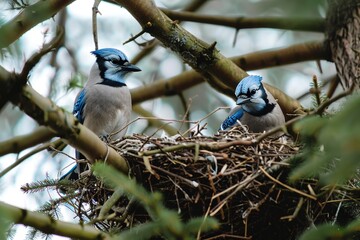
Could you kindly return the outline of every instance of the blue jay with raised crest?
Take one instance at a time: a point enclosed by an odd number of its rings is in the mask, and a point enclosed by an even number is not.
[[[284,114],[274,98],[264,87],[262,83],[262,76],[250,75],[241,80],[237,86],[235,92],[237,106],[232,109],[228,117],[223,122],[220,127],[220,130],[227,130],[237,125],[239,120],[242,125],[247,125],[250,131],[258,133],[269,130],[274,127],[284,124],[285,122]]]
[[[91,68],[88,80],[83,89],[78,94],[75,100],[73,112],[78,121],[88,128],[101,138],[107,140],[111,138],[118,139],[124,136],[131,116],[132,106],[130,92],[126,85],[124,77],[127,73],[141,71],[141,69],[130,63],[125,54],[119,50],[112,48],[105,48],[90,52],[96,57],[96,61]],[[60,178],[60,180],[64,179],[75,180],[79,178],[79,174],[86,168],[86,163],[78,163],[71,170]],[[76,158],[81,159],[85,158],[76,150]]]

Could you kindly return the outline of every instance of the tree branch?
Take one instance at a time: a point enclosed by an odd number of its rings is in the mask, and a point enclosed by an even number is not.
[[[15,75],[10,73],[0,65],[0,108],[0,112],[4,106],[9,100],[9,96],[13,93],[15,85],[13,80],[14,76]]]
[[[261,51],[244,55],[237,57],[229,58],[238,66],[246,70],[251,70],[260,69],[305,61],[313,60],[326,59],[328,58],[328,54],[322,42],[308,42],[278,49]],[[137,104],[144,101],[149,100],[163,96],[168,96],[175,95],[186,89],[192,87],[205,81],[202,75],[194,71],[188,71],[168,79],[159,80],[149,85],[136,88],[131,90],[132,100],[134,104]],[[272,94],[279,99],[279,104],[282,108],[284,112],[292,112],[302,106],[297,102],[287,103],[291,99],[285,98],[280,98],[283,94],[278,94],[275,90],[275,88],[270,88]],[[232,90],[231,93],[226,95],[231,97],[235,97]]]
[[[16,16],[12,19],[0,27],[0,49],[6,47],[18,39],[26,32],[33,27],[42,22],[52,17],[59,11],[66,6],[73,2],[75,0],[48,0],[46,1],[39,1],[31,6],[27,7],[23,10]]]
[[[39,146],[30,152],[25,154],[25,155],[18,159],[13,163],[6,168],[1,171],[0,174],[0,178],[1,178],[10,171],[16,167],[27,159],[41,151],[42,151],[48,148],[53,144],[49,142],[44,144],[43,144]]]
[[[167,16],[160,11],[152,0],[134,1],[116,0],[116,2],[126,8],[143,27],[149,33],[161,41],[164,45],[180,55],[182,59],[197,71],[202,73],[206,73],[214,76],[216,80],[211,83],[216,85],[222,81],[231,89],[235,88],[239,81],[248,75],[244,70],[236,66],[231,60],[226,58],[215,49],[215,44],[210,45],[198,39],[175,22],[171,21]],[[275,97],[279,100],[279,104],[286,115],[293,114],[298,111],[301,107],[300,103],[270,85],[265,86],[271,93],[275,93]],[[206,80],[211,81],[213,77]]]
[[[56,133],[50,130],[46,127],[41,126],[33,132],[25,135],[21,135],[5,141],[1,142],[0,143],[0,156],[10,153],[18,153],[23,150],[36,145],[44,142],[47,141],[56,136]]]
[[[296,18],[274,17],[262,17],[252,18],[240,16],[241,17],[229,17],[223,16],[205,15],[195,14],[191,12],[183,11],[173,11],[168,9],[160,8],[167,16],[173,20],[185,21],[189,21],[193,22],[211,24],[232,27],[236,29],[259,28],[271,28],[289,30],[305,31],[320,32],[324,32],[325,28],[325,19],[321,18]]]
[[[132,58],[132,63],[136,64],[137,63],[143,58],[148,55],[158,46],[159,42],[158,40],[154,39],[151,44],[147,46],[140,52]],[[192,12],[195,11],[207,2],[203,0],[193,0],[189,5],[184,8],[184,11]],[[112,0],[111,3],[114,3]]]
[[[172,136],[178,133],[178,130],[167,123],[165,123],[159,119],[150,112],[143,108],[142,107],[141,105],[134,105],[133,107],[133,111],[134,111],[140,115],[145,119],[153,126],[157,128],[163,129],[166,132],[171,136]]]
[[[50,100],[42,96],[29,86],[25,85],[18,94],[11,99],[12,103],[19,106],[23,111],[34,119],[40,124],[48,127],[57,133],[57,135],[63,138],[65,142],[78,150],[92,163],[98,160],[107,161],[107,163],[113,166],[126,174],[128,170],[127,162],[113,149],[100,140],[93,132],[78,122],[72,114],[59,107]]]
[[[18,224],[22,224],[26,226],[30,226],[43,232],[49,234],[54,234],[67,237],[79,239],[99,240],[103,240],[110,239],[110,236],[88,225],[83,225],[65,222],[64,221],[56,220],[47,215],[36,212],[29,211],[24,209],[13,206],[0,201],[0,212],[2,216],[11,219],[14,223]]]

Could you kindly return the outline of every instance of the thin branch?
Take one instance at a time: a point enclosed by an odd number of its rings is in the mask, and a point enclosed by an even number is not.
[[[5,105],[11,96],[14,92],[19,92],[22,86],[27,83],[29,73],[44,55],[56,48],[62,43],[64,35],[64,29],[58,28],[55,36],[50,42],[43,45],[42,49],[38,52],[34,53],[25,63],[21,72],[18,77],[14,74],[9,72],[0,66],[0,109]]]
[[[178,132],[176,128],[173,127],[168,124],[165,124],[162,120],[162,119],[156,117],[150,112],[146,110],[139,105],[134,105],[133,108],[134,111],[140,115],[145,119],[147,119],[148,122],[155,127],[160,127],[171,136],[175,135]]]
[[[318,199],[314,196],[301,191],[286,184],[285,184],[271,176],[263,167],[259,166],[259,168],[263,174],[271,180],[279,185],[283,186],[283,187],[288,189],[289,190],[305,197],[309,198],[313,200],[314,200]]]
[[[297,18],[275,17],[259,17],[253,18],[241,16],[237,17],[216,16],[212,15],[201,15],[201,14],[184,11],[173,11],[168,9],[160,8],[167,16],[173,20],[186,21],[201,23],[218,25],[230,27],[237,29],[260,28],[269,28],[289,30],[321,32],[325,32],[325,19],[321,18]]]
[[[25,149],[26,149],[49,140],[54,137],[56,136],[55,132],[51,131],[46,127],[41,126],[33,132],[25,135],[21,135],[2,142],[0,142],[0,156],[10,153],[18,153]]]
[[[247,146],[252,145],[256,144],[255,143],[254,141],[246,140],[238,139],[240,140],[236,140],[229,142],[218,142],[208,143],[200,142],[196,142],[185,144],[179,144],[162,148],[158,149],[151,150],[145,151],[140,151],[139,154],[141,156],[149,156],[161,153],[171,152],[180,150],[185,149],[190,149],[198,147],[203,150],[216,151],[220,151],[220,150],[228,148],[232,146],[243,145]]]
[[[113,193],[103,205],[100,210],[98,218],[100,219],[104,219],[108,214],[111,209],[117,202],[120,198],[120,197],[124,195],[124,191],[120,188],[117,188]]]
[[[123,45],[124,45],[132,41],[133,41],[145,33],[147,32],[145,30],[141,30],[141,31],[130,38],[123,43]]]
[[[64,221],[56,220],[47,215],[37,212],[30,211],[20,208],[11,205],[0,201],[0,209],[1,215],[10,218],[14,223],[32,227],[38,229],[43,232],[49,234],[54,234],[66,237],[80,239],[99,240],[103,240],[110,239],[110,236],[88,225],[83,225],[65,222]]]
[[[17,160],[12,164],[1,172],[0,173],[0,178],[1,178],[10,171],[16,167],[30,157],[41,151],[46,149],[50,147],[52,143],[46,143],[36,148],[30,152],[26,154],[22,157]]]
[[[98,13],[101,14],[99,10],[98,9],[99,3],[100,5],[101,0],[95,0],[92,9],[92,22],[93,38],[95,46],[95,50],[98,50],[98,39],[97,22],[97,15]]]
[[[0,49],[8,46],[12,43],[18,39],[26,32],[38,24],[54,16],[58,12],[65,7],[73,2],[75,0],[48,0],[46,1],[40,1],[24,9],[17,15],[6,23],[0,27]]]
[[[314,75],[313,76],[314,91],[313,93],[315,96],[317,105],[315,106],[320,106],[321,102],[321,98],[320,93],[321,95],[321,90],[318,83],[317,77],[318,76]]]
[[[62,28],[58,28],[54,38],[49,42],[43,45],[43,46],[40,51],[35,53],[26,61],[20,74],[19,78],[25,81],[21,83],[25,85],[28,76],[30,72],[34,67],[40,60],[42,57],[51,51],[59,47],[60,45],[63,41],[64,37],[64,31]]]

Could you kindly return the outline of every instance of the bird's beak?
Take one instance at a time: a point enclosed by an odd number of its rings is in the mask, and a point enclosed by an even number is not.
[[[250,102],[251,99],[249,98],[238,98],[236,102],[237,105],[245,104]]]
[[[136,72],[141,71],[141,69],[135,65],[128,63],[127,65],[124,65],[121,67],[123,71],[124,70],[131,72]]]

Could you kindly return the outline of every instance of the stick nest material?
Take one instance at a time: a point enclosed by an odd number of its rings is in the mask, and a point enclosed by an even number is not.
[[[344,199],[343,195],[333,189],[320,188],[316,179],[308,179],[290,186],[285,182],[289,171],[289,159],[299,152],[299,147],[284,137],[276,139],[267,138],[255,144],[256,134],[245,133],[242,129],[236,128],[211,137],[204,136],[161,138],[155,138],[142,135],[135,135],[111,144],[127,160],[131,170],[130,175],[148,190],[161,192],[166,206],[177,211],[185,221],[193,217],[204,216],[212,216],[218,219],[221,224],[220,230],[202,234],[201,238],[206,239],[210,238],[265,239],[294,239],[307,228],[315,223],[333,221],[336,214],[340,199]],[[112,196],[114,191],[105,187],[102,183],[93,176],[83,176],[83,177],[67,188],[74,193],[71,197],[79,219],[86,222],[90,219],[95,226],[106,231],[120,231],[150,220],[146,212],[140,205],[122,195],[105,216],[99,216],[102,206]]]

